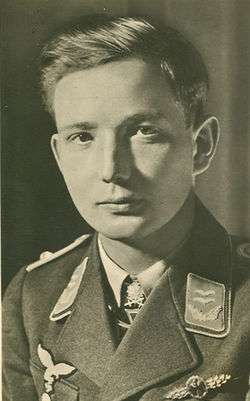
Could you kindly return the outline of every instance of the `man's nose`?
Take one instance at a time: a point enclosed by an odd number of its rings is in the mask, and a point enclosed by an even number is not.
[[[131,153],[129,143],[123,138],[117,138],[115,135],[109,134],[103,142],[102,147],[102,161],[103,159],[101,175],[104,182],[109,183],[118,183],[123,181],[127,181],[130,177],[131,173]]]

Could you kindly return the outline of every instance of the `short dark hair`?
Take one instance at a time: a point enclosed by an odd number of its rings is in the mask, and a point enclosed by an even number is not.
[[[194,46],[177,31],[154,22],[148,17],[111,17],[96,15],[83,18],[69,28],[55,36],[43,49],[41,60],[41,78],[43,98],[47,109],[53,116],[53,96],[56,84],[64,76],[71,72],[87,69],[121,59],[131,57],[137,57],[151,62],[158,63],[162,71],[166,77],[176,99],[183,107],[188,125],[195,125],[201,122],[204,116],[204,106],[206,102],[209,83],[208,72],[200,54]]]

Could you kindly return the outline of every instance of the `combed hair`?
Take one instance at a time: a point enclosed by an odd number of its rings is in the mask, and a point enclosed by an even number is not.
[[[43,49],[41,60],[41,80],[43,97],[46,108],[53,117],[53,100],[56,83],[63,77],[71,72],[88,69],[114,61],[132,57],[140,58],[149,62],[158,63],[168,82],[176,99],[183,107],[188,125],[195,125],[202,121],[209,83],[208,72],[200,54],[191,43],[184,38],[181,34],[172,28],[153,23],[149,17],[121,17],[89,16],[84,17],[64,32],[56,35]]]

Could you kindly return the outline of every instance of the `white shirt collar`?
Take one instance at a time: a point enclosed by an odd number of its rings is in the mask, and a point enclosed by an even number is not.
[[[118,307],[120,307],[121,299],[121,289],[124,279],[130,274],[123,269],[112,260],[107,254],[103,247],[98,235],[98,242],[100,257],[108,279],[110,285],[113,291]],[[163,259],[158,261],[137,275],[137,278],[141,285],[146,296],[147,297],[155,286],[162,275],[165,271],[167,267],[167,262]]]

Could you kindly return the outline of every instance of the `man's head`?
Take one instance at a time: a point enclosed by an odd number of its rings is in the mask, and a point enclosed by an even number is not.
[[[208,75],[200,55],[181,35],[172,29],[152,25],[148,19],[132,18],[97,19],[88,24],[60,35],[44,49],[43,85],[45,101],[57,124],[58,132],[52,138],[52,148],[73,200],[80,213],[94,229],[112,238],[134,238],[148,235],[164,226],[181,208],[191,189],[195,176],[206,170],[214,153],[218,137],[217,120],[213,117],[205,118],[204,109],[208,87]]]
[[[84,70],[115,61],[133,57],[156,64],[170,86],[177,102],[184,108],[188,124],[192,123],[198,124],[203,120],[209,82],[207,70],[199,53],[180,33],[171,28],[154,23],[148,18],[112,18],[104,16],[83,17],[83,18],[66,32],[58,35],[44,48],[42,62],[42,85],[45,104],[49,112],[53,114],[53,101],[55,86],[62,77],[74,71]]]

